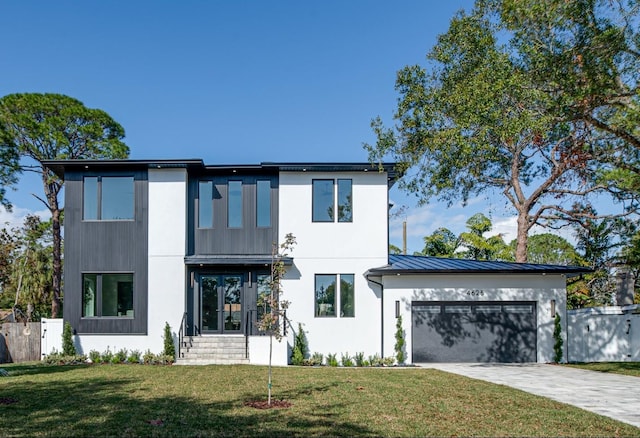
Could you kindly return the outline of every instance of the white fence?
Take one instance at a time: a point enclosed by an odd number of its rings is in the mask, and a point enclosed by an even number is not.
[[[569,362],[609,362],[640,361],[640,305],[630,305],[628,306],[617,306],[577,309],[567,311],[567,353]]]
[[[43,357],[55,351],[60,352],[62,351],[62,342],[63,320],[62,318],[54,319],[42,318],[41,323],[41,356]]]

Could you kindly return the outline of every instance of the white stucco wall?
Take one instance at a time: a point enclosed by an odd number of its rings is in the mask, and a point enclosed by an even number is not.
[[[249,353],[250,363],[254,365],[269,365],[269,350],[270,336],[249,336]],[[289,348],[291,341],[290,337],[278,340],[274,337],[272,340],[272,353],[271,364],[275,366],[287,366],[289,359]]]
[[[368,356],[380,352],[380,311],[379,288],[370,286],[363,274],[369,269],[386,265],[387,261],[388,234],[387,217],[388,213],[387,174],[375,171],[363,172],[281,172],[279,184],[279,241],[283,241],[285,235],[290,232],[297,238],[297,244],[292,253],[294,264],[289,270],[283,283],[284,299],[291,301],[288,316],[297,331],[300,322],[306,333],[310,353],[318,352],[324,355],[363,352]],[[352,178],[353,223],[312,223],[312,179]],[[355,314],[354,318],[328,317],[315,317],[315,274],[354,274]]]
[[[554,357],[553,340],[554,320],[551,315],[551,300],[556,300],[556,310],[562,318],[563,336],[565,340],[565,359],[566,357],[566,306],[565,277],[561,275],[519,275],[515,274],[503,275],[397,275],[383,277],[384,291],[384,356],[394,356],[396,312],[395,302],[400,300],[400,308],[405,332],[407,361],[411,362],[412,336],[411,302],[416,301],[468,301],[472,302],[493,301],[536,301],[538,330],[537,335],[537,361],[541,363],[552,362]],[[482,291],[482,295],[473,296],[466,293],[471,290]]]
[[[148,309],[147,335],[79,335],[77,341],[80,351],[86,354],[91,350],[104,351],[108,348],[112,351],[124,348],[143,352],[149,349],[154,353],[161,353],[163,349],[163,336],[165,321],[170,324],[173,334],[177,336],[185,306],[185,272],[184,257],[186,245],[187,174],[185,169],[149,169],[148,176]]]
[[[640,314],[631,313],[636,306],[630,306],[626,308],[618,306],[603,307],[568,310],[568,361],[573,362],[599,362],[610,361],[614,362],[631,361],[640,361]]]

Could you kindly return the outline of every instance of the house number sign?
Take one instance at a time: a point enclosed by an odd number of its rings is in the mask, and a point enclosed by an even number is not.
[[[479,289],[473,289],[471,290],[467,290],[466,293],[469,296],[484,296],[484,291]]]

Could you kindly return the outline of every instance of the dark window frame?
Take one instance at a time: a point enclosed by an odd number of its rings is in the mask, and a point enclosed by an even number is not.
[[[314,276],[314,318],[355,318],[355,274],[349,273],[316,273]],[[329,299],[325,302],[318,302],[318,277],[332,277],[333,281],[328,284],[333,284],[334,288],[333,293],[333,300]],[[352,297],[351,301],[352,307],[350,314],[345,315],[345,311],[344,294],[342,288],[343,277],[350,277],[351,291]],[[331,305],[321,310],[321,305]]]
[[[227,181],[227,228],[232,229],[240,229],[244,227],[244,184],[245,181],[241,180],[231,179]],[[235,183],[239,184],[240,194],[239,200],[235,200],[238,202],[237,206],[234,202],[233,207],[239,208],[239,212],[235,211],[234,212],[239,214],[239,216],[233,216],[239,218],[239,225],[232,225],[231,220],[232,207],[231,186],[232,183]]]
[[[331,223],[335,222],[335,204],[336,184],[334,179],[322,178],[324,179],[312,179],[312,222],[317,223]],[[332,198],[331,203],[326,210],[329,210],[327,219],[316,217],[316,208],[319,200],[317,199],[316,192],[316,183],[322,183],[331,182],[332,192]]]
[[[327,178],[319,178],[317,179],[312,179],[312,223],[353,223],[353,178],[339,178],[335,179]],[[328,211],[327,216],[317,217],[316,210],[319,201],[316,194],[316,184],[322,182],[331,182],[332,186],[332,197],[331,204],[326,206]],[[347,199],[343,202],[341,199],[343,194],[340,187],[348,181],[348,192],[343,195]]]
[[[119,222],[136,221],[136,180],[135,175],[129,174],[110,175],[85,175],[82,179],[82,222]],[[116,178],[122,179],[126,178],[131,180],[132,190],[131,217],[121,218],[110,218],[104,219],[103,216],[104,208],[103,204],[104,200],[103,191],[103,179],[114,179]],[[96,179],[96,191],[94,195],[95,209],[93,217],[87,218],[87,198],[86,183],[88,179]]]
[[[255,183],[255,198],[256,202],[255,209],[256,228],[271,228],[271,216],[272,210],[271,193],[272,183],[270,179],[257,179]],[[266,193],[262,193],[260,189],[262,184],[267,184],[267,189]],[[261,215],[261,207],[268,210]],[[262,217],[266,218],[267,223],[261,222]]]
[[[214,204],[215,183],[211,180],[198,180],[198,191],[197,198],[198,202],[197,215],[197,228],[204,229],[210,229],[214,228],[215,209]],[[200,188],[203,183],[208,185],[210,188],[210,193],[211,197],[208,201],[210,208],[211,217],[210,224],[204,227],[201,222],[201,210],[203,203],[202,193]]]
[[[95,272],[82,272],[81,277],[82,290],[81,309],[81,319],[134,319],[136,315],[135,302],[135,273],[130,271],[108,272]],[[130,276],[130,281],[122,282],[116,282],[117,287],[116,291],[116,306],[120,302],[120,284],[130,284],[131,290],[131,295],[130,300],[131,308],[123,309],[125,314],[119,315],[104,315],[105,312],[103,307],[104,279],[105,276]],[[85,315],[86,302],[85,299],[85,293],[86,276],[95,276],[95,289],[93,297],[94,306],[93,311],[94,315]],[[125,313],[129,310],[133,311],[130,316]]]

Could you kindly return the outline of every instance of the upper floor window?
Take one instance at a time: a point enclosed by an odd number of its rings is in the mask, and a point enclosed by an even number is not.
[[[242,228],[243,211],[242,182],[240,181],[228,181],[228,201],[227,205],[228,219],[228,228]]]
[[[103,177],[85,177],[83,187],[83,216],[84,220],[134,220],[134,179],[132,176],[112,177]]]
[[[199,181],[198,206],[198,228],[213,228],[213,181]]]
[[[258,227],[271,227],[271,181],[267,180],[258,180],[256,183],[256,223]]]
[[[337,222],[352,222],[352,179],[337,179],[337,199],[335,189],[336,185],[334,179],[317,179],[312,181],[312,220],[315,222],[335,222],[337,217]]]
[[[338,179],[338,198],[337,202],[338,216],[338,222],[352,222],[352,179]]]

